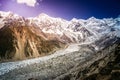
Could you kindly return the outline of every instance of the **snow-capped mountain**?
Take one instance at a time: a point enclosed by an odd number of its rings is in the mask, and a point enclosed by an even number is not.
[[[45,14],[40,14],[38,17],[32,18],[27,19],[30,20],[30,24],[33,24],[40,28],[43,32],[48,34],[51,35],[55,35],[55,37],[63,41],[66,41],[68,38],[70,42],[78,42],[78,43],[80,42],[87,41],[91,42],[97,40],[101,37],[109,33],[116,32],[118,31],[120,26],[119,27],[120,20],[119,22],[119,18],[113,19],[114,18],[101,19],[97,19],[93,17],[90,18],[86,20],[80,19],[76,19],[74,18],[70,21],[65,20],[60,18],[53,18]]]
[[[115,37],[120,37],[120,19],[119,17],[115,19],[111,18],[103,19],[97,19],[93,17],[90,18],[86,20],[73,18],[72,20],[68,21],[64,19],[60,18],[54,18],[47,15],[43,13],[36,17],[32,18],[25,18],[16,14],[14,14],[11,12],[0,12],[0,50],[1,60],[2,58],[4,59],[8,58],[11,59],[15,58],[16,59],[23,59],[27,57],[31,58],[32,57],[36,57],[47,54],[52,51],[56,50],[56,48],[58,48],[63,47],[60,45],[63,45],[73,43],[93,43],[100,40],[102,38],[106,36],[110,36],[105,38]]]

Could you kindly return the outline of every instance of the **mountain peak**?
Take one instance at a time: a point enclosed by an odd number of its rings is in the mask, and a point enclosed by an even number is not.
[[[9,11],[10,12],[6,12],[0,11],[0,15],[5,17],[10,15],[13,14],[13,13]]]
[[[40,16],[38,17],[50,17],[46,14],[44,13],[42,13],[38,15]]]
[[[76,22],[80,21],[76,18],[74,18],[70,21]]]
[[[119,21],[120,21],[120,14],[116,19]]]
[[[89,20],[95,20],[97,19],[93,16],[88,19]]]
[[[14,14],[14,13],[10,11],[6,12],[0,11],[0,16],[3,17],[13,18],[13,17],[15,18],[22,17],[17,14]]]

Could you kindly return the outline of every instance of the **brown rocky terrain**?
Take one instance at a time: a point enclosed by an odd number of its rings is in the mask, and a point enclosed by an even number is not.
[[[36,28],[34,27],[26,25],[28,24],[22,25],[18,22],[16,21],[13,22],[8,24],[8,23],[1,28],[0,31],[0,58],[1,56],[0,60],[7,60],[11,59],[16,60],[21,60],[23,59],[37,57],[42,56],[50,54],[57,49],[61,48],[64,44],[63,43],[59,41],[54,39],[50,39],[48,40],[45,38],[43,33],[39,31],[39,35],[34,32],[36,31],[33,31],[33,28]]]

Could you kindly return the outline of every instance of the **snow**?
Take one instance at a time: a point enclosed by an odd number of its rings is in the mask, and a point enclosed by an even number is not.
[[[47,30],[43,29],[41,30],[45,33],[48,33],[53,34],[54,33],[53,30]]]
[[[120,25],[116,25],[116,26],[113,27],[120,30]]]
[[[90,41],[99,39],[99,37],[104,36],[102,35],[107,34],[111,32],[111,28],[113,27],[117,28],[117,29],[119,28],[120,30],[120,26],[118,25],[115,27],[115,23],[116,25],[118,20],[119,22],[119,18],[114,19],[112,18],[97,19],[94,17],[92,17],[86,20],[82,19],[78,19],[74,18],[72,20],[68,21],[61,18],[54,18],[47,15],[43,13],[44,14],[40,14],[38,17],[32,18],[31,17],[30,21],[37,24],[35,25],[38,25],[38,27],[42,26],[44,27],[40,28],[45,33],[56,34],[54,35],[62,36],[63,34],[67,35],[67,37],[71,39],[72,42],[74,37],[75,41],[79,40],[78,37],[79,35],[81,38],[82,39],[86,38],[84,36],[85,33],[83,31],[81,32],[78,30],[82,27],[85,27],[92,35],[93,33],[93,36],[91,40],[91,36],[88,35],[86,39],[88,38],[89,40]],[[48,28],[49,26],[49,30]]]
[[[3,19],[0,19],[0,29],[4,26],[4,22]]]
[[[118,21],[120,21],[120,15],[115,19]]]
[[[11,11],[8,11],[8,12],[3,12],[3,11],[0,11],[0,15],[5,18],[6,17],[6,18],[11,18],[13,17],[17,19],[18,18],[22,17],[17,14],[13,14]],[[11,17],[11,16],[13,16]]]
[[[4,16],[5,17],[9,15],[10,13],[11,12],[6,12],[0,11],[1,16]]]

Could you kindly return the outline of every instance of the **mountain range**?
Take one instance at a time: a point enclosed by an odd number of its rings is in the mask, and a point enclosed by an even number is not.
[[[34,18],[25,18],[18,15],[14,14],[11,12],[0,12],[0,54],[1,60],[8,59],[21,59],[28,58],[37,57],[41,56],[46,55],[52,51],[56,50],[56,49],[61,47],[69,43],[85,43],[89,42],[91,43],[95,41],[100,39],[101,37],[110,35],[111,36],[119,36],[118,34],[120,29],[120,25],[119,27],[120,22],[120,18],[112,19],[114,18],[102,19],[97,19],[93,17],[90,18],[86,20],[80,19],[76,19],[74,18],[70,21],[65,20],[60,18],[53,18],[43,13],[38,16]]]
[[[56,70],[60,71],[60,73],[55,72],[55,73],[52,72],[48,73],[44,72],[43,74],[39,74],[39,76],[33,75],[38,79],[43,80],[48,79],[53,80],[53,78],[56,80],[97,80],[98,77],[99,79],[100,80],[108,80],[100,78],[101,74],[97,74],[108,65],[107,63],[111,62],[111,60],[117,61],[115,60],[118,59],[119,54],[114,54],[116,49],[119,48],[120,38],[120,17],[113,19],[114,18],[109,18],[97,19],[94,17],[85,20],[83,19],[79,19],[73,18],[73,19],[69,21],[61,18],[54,18],[47,15],[43,13],[39,15],[36,17],[25,18],[11,12],[0,12],[0,62],[2,62],[7,61],[7,62],[19,60],[28,60],[29,63],[26,63],[28,61],[19,62],[15,62],[12,68],[9,67],[9,62],[8,64],[6,63],[0,64],[0,66],[6,65],[6,67],[0,69],[0,75],[6,74],[5,73],[12,70],[13,69],[17,69],[15,72],[22,75],[19,70],[25,71],[29,73],[30,70],[32,71],[32,70],[37,67],[34,66],[35,65],[42,71],[40,67],[42,66],[43,70],[53,71]],[[31,67],[27,65],[30,65],[33,67],[28,70],[27,71],[27,67],[23,68],[20,67],[26,64],[28,68],[29,67]],[[39,63],[39,61],[43,61],[40,59],[46,60],[50,59],[51,60],[44,62],[46,63]],[[34,62],[37,60],[31,60],[31,58],[34,59],[32,58],[38,59],[38,62]],[[43,77],[39,77],[43,75],[44,73],[47,77],[48,78]],[[11,77],[13,76],[14,72],[10,72]],[[43,68],[43,64],[48,65],[53,67],[44,66]],[[20,76],[17,76],[21,78],[20,79],[24,80],[24,78]],[[61,64],[64,68],[59,68]],[[67,72],[63,69],[68,69],[69,71]],[[7,79],[3,76],[0,76],[4,79]],[[81,73],[84,73],[82,74],[86,77],[83,77]],[[97,69],[99,71],[96,73]],[[25,76],[28,77],[29,74]],[[83,66],[80,65],[83,63]],[[18,69],[19,66],[21,69]],[[95,72],[95,75],[91,75],[94,74]],[[106,78],[106,76],[103,77]],[[30,58],[30,63],[29,61]],[[96,64],[94,63],[97,62]],[[117,64],[116,62],[115,65]]]

